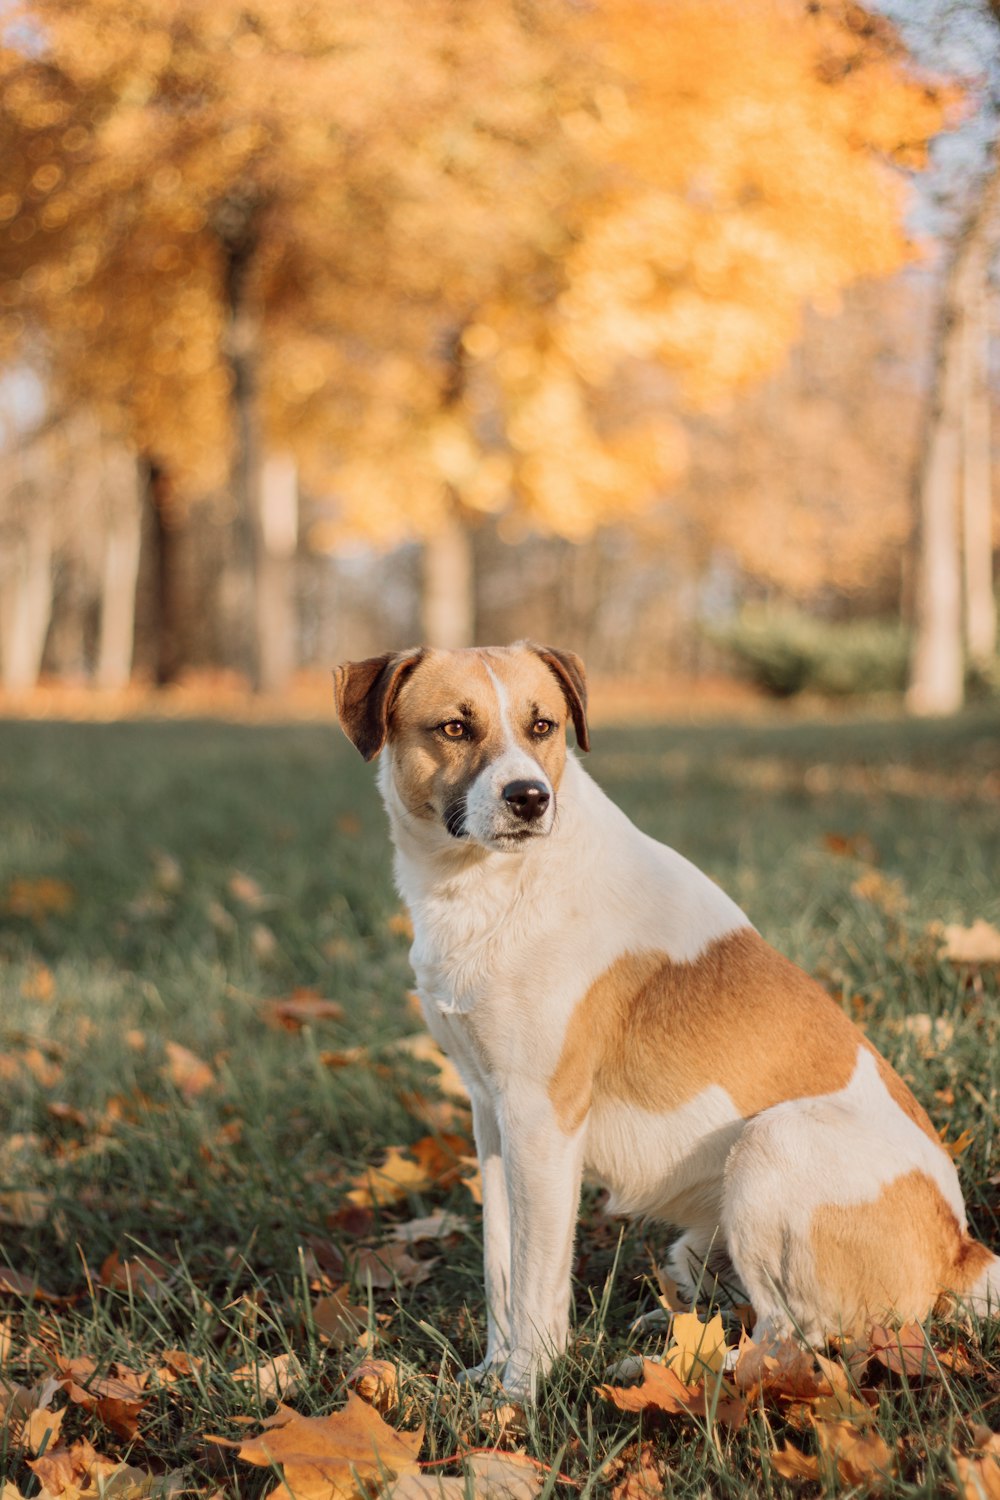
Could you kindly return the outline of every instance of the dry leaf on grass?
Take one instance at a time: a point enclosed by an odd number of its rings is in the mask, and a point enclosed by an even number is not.
[[[265,1001],[261,1008],[261,1015],[267,1024],[279,1029],[298,1031],[306,1025],[324,1021],[343,1021],[345,1013],[342,1005],[334,1000],[322,997],[317,990],[307,987],[295,987],[289,996]]]
[[[423,1426],[415,1432],[399,1432],[384,1422],[375,1409],[351,1391],[344,1409],[323,1416],[307,1417],[282,1404],[257,1436],[238,1443],[210,1436],[207,1440],[237,1450],[241,1460],[260,1467],[282,1466],[284,1482],[268,1493],[270,1500],[353,1500],[358,1495],[358,1481],[378,1484],[418,1471],[418,1455],[423,1439]]]
[[[226,884],[230,895],[242,905],[255,912],[264,910],[275,904],[275,898],[265,894],[256,880],[240,871],[234,871]]]
[[[161,1070],[162,1075],[168,1079],[188,1101],[198,1097],[215,1085],[216,1079],[213,1069],[202,1059],[189,1049],[173,1041],[168,1041],[165,1045],[167,1060]]]
[[[479,1500],[534,1500],[544,1486],[546,1474],[523,1455],[497,1452],[488,1454],[471,1454],[462,1461],[471,1482],[472,1494]],[[431,1470],[404,1476],[384,1492],[383,1500],[465,1500],[470,1489],[466,1476],[440,1475]]]
[[[440,1240],[465,1232],[468,1226],[468,1219],[444,1210],[435,1214],[421,1218],[416,1218],[394,1226],[391,1231],[391,1240],[405,1244],[413,1244],[423,1241]]]
[[[76,895],[74,888],[66,881],[51,877],[26,878],[17,876],[8,885],[4,904],[8,912],[12,915],[26,918],[37,923],[43,921],[49,914],[63,914],[69,911],[75,903]]]
[[[361,1337],[366,1334],[368,1326],[368,1308],[350,1305],[347,1299],[347,1288],[343,1287],[317,1299],[312,1305],[311,1314],[317,1331],[322,1338],[337,1348],[347,1348],[357,1345]]]
[[[155,1302],[161,1300],[165,1293],[172,1272],[160,1261],[142,1254],[124,1259],[116,1249],[103,1260],[97,1278],[100,1284],[110,1289],[131,1293],[140,1292]]]
[[[819,1481],[825,1470],[833,1470],[847,1483],[869,1492],[880,1490],[895,1471],[895,1457],[879,1434],[872,1429],[859,1432],[856,1426],[847,1422],[817,1422],[815,1426],[820,1449],[820,1455],[807,1455],[789,1442],[770,1454],[771,1467],[782,1477],[793,1481],[814,1482]]]
[[[409,1287],[415,1287],[430,1277],[440,1258],[434,1257],[424,1261],[417,1260],[409,1254],[404,1243],[391,1243],[372,1249],[362,1248],[348,1258],[348,1267],[353,1278],[362,1286],[368,1284],[377,1289],[392,1289],[397,1283]]]
[[[44,1301],[54,1304],[64,1304],[68,1300],[43,1289],[34,1277],[8,1268],[0,1268],[0,1296],[9,1295],[28,1300]]]
[[[68,1448],[59,1447],[48,1450],[41,1457],[28,1461],[28,1467],[35,1473],[43,1488],[43,1494],[63,1500],[95,1500],[99,1495],[104,1500],[142,1500],[146,1497],[177,1495],[185,1488],[187,1479],[185,1471],[157,1475],[97,1453],[87,1440],[81,1439]]]
[[[702,1382],[694,1387],[686,1385],[671,1368],[648,1360],[642,1360],[642,1383],[630,1387],[598,1386],[597,1393],[624,1411],[642,1411],[650,1409],[672,1415],[707,1417],[731,1428],[739,1428],[746,1418],[746,1403],[721,1380],[708,1391]]]
[[[433,1187],[446,1188],[459,1180],[463,1163],[471,1149],[468,1141],[462,1136],[441,1134],[422,1138],[409,1147],[390,1147],[381,1166],[368,1169],[354,1180],[354,1186],[346,1195],[348,1201],[360,1207],[383,1206],[405,1199],[409,1194],[424,1192]]]
[[[957,1457],[955,1461],[960,1483],[963,1500],[1000,1500],[1000,1457],[989,1454],[976,1458]]]
[[[721,1316],[717,1314],[707,1323],[702,1323],[696,1312],[676,1313],[671,1326],[671,1339],[664,1357],[664,1364],[686,1384],[692,1384],[708,1374],[716,1375],[722,1373],[727,1353],[725,1332]]]
[[[394,1411],[398,1403],[398,1371],[396,1366],[388,1361],[376,1359],[365,1359],[351,1371],[347,1378],[347,1384],[355,1390],[359,1396],[384,1415]]]
[[[304,1372],[298,1359],[292,1351],[284,1354],[243,1366],[233,1371],[232,1378],[234,1382],[248,1386],[255,1391],[262,1400],[272,1400],[297,1394],[304,1378]]]
[[[869,1335],[869,1349],[872,1356],[886,1368],[896,1374],[904,1374],[911,1379],[940,1378],[939,1362],[922,1326],[914,1322],[908,1322],[897,1330],[877,1325],[872,1328]]]
[[[943,941],[938,955],[955,965],[988,967],[1000,965],[1000,930],[980,917],[969,927],[964,927],[959,924],[946,925],[943,929]]]

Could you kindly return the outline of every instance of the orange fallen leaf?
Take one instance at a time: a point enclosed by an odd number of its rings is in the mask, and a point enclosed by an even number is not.
[[[958,1137],[953,1140],[949,1140],[942,1134],[941,1143],[948,1154],[954,1161],[963,1155],[976,1138],[975,1134],[971,1129],[965,1128]]]
[[[187,1100],[195,1099],[215,1085],[216,1079],[214,1072],[210,1066],[189,1049],[173,1041],[169,1041],[164,1045],[168,1060],[161,1071]]]
[[[717,1381],[718,1397],[715,1390],[708,1391],[702,1382],[694,1387],[686,1385],[673,1370],[664,1365],[643,1359],[642,1364],[642,1382],[629,1387],[597,1386],[597,1393],[624,1411],[641,1411],[651,1409],[669,1414],[709,1417],[735,1429],[743,1425],[746,1415],[746,1403],[722,1381]]]
[[[861,1431],[853,1422],[816,1422],[817,1435],[822,1454],[834,1465],[841,1478],[853,1485],[865,1485],[875,1490],[895,1472],[895,1457],[880,1435],[873,1427]]]
[[[386,925],[388,930],[393,934],[403,936],[413,941],[414,933],[411,917],[406,910],[401,910],[389,916]]]
[[[912,1379],[922,1379],[938,1377],[940,1373],[933,1349],[922,1326],[914,1322],[908,1322],[897,1330],[878,1325],[872,1328],[869,1335],[869,1350],[876,1360],[894,1373],[903,1374]]]
[[[6,909],[13,915],[27,918],[35,922],[42,922],[49,914],[65,914],[75,904],[76,894],[73,886],[66,881],[51,877],[26,878],[19,877],[12,880],[8,885],[5,902]]]
[[[820,1478],[820,1462],[815,1456],[805,1454],[787,1440],[781,1448],[770,1453],[770,1465],[781,1477],[793,1481],[814,1482]]]
[[[165,1286],[170,1274],[167,1268],[160,1262],[149,1256],[139,1255],[123,1260],[117,1250],[110,1253],[102,1263],[98,1275],[100,1284],[111,1289],[129,1292],[140,1291],[154,1301],[160,1300],[165,1293]]]
[[[231,896],[252,911],[260,911],[274,904],[274,898],[266,895],[256,880],[240,871],[234,871],[226,884]]]
[[[1000,1500],[1000,1456],[988,1453],[981,1457],[957,1457],[955,1463],[960,1483],[963,1500]]]
[[[22,982],[20,988],[21,997],[32,1000],[45,1004],[51,1001],[55,992],[55,981],[51,970],[45,964],[39,963],[32,966]]]
[[[418,1455],[423,1439],[423,1426],[415,1432],[400,1432],[385,1423],[376,1410],[351,1391],[345,1408],[325,1416],[307,1417],[282,1404],[258,1435],[237,1444],[226,1441],[223,1445],[237,1448],[239,1459],[260,1467],[282,1466],[284,1482],[271,1492],[268,1500],[353,1500],[358,1491],[357,1480],[378,1484],[418,1470]]]
[[[347,1348],[357,1344],[360,1337],[368,1331],[368,1312],[366,1308],[350,1305],[346,1295],[347,1288],[343,1287],[319,1298],[312,1304],[311,1313],[317,1330],[323,1338],[338,1348]]]
[[[321,997],[318,991],[307,987],[296,987],[288,997],[269,1000],[262,1006],[261,1013],[264,1020],[271,1026],[292,1031],[301,1030],[305,1025],[323,1021],[343,1021],[345,1013],[343,1006],[334,1000]]]
[[[394,1410],[398,1403],[398,1368],[387,1360],[369,1358],[364,1360],[349,1373],[346,1383],[357,1392],[359,1396],[384,1415]]]

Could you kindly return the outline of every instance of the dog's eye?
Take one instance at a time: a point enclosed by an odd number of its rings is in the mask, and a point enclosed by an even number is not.
[[[468,730],[466,724],[460,720],[452,720],[445,722],[439,726],[440,730],[446,737],[456,740],[468,737]]]
[[[544,737],[550,734],[554,730],[555,726],[554,722],[543,718],[540,718],[535,720],[532,726],[532,734],[537,737]]]

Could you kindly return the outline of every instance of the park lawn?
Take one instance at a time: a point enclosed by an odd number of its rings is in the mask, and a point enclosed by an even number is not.
[[[758,1402],[735,1430],[701,1417],[621,1413],[594,1388],[624,1354],[663,1352],[663,1335],[629,1334],[632,1319],[656,1304],[651,1269],[669,1234],[608,1219],[588,1189],[577,1247],[575,1347],[522,1421],[456,1385],[453,1370],[481,1356],[480,1233],[466,1118],[437,1097],[433,1069],[391,1048],[419,1026],[408,1000],[407,925],[392,887],[387,836],[371,773],[332,726],[252,727],[205,721],[99,724],[0,722],[0,1074],[3,1080],[0,1158],[0,1266],[38,1283],[50,1300],[2,1294],[0,1336],[6,1381],[28,1386],[80,1359],[59,1432],[26,1439],[52,1454],[86,1437],[98,1452],[202,1493],[260,1494],[277,1480],[205,1435],[240,1440],[274,1410],[275,1379],[296,1411],[323,1414],[344,1405],[347,1377],[366,1352],[398,1370],[397,1426],[426,1424],[422,1461],[446,1460],[470,1446],[517,1446],[553,1470],[545,1484],[568,1494],[611,1491],[645,1462],[672,1496],[784,1494],[771,1454],[786,1442],[815,1453],[812,1425],[785,1405]],[[945,723],[837,719],[599,729],[588,767],[637,822],[699,863],[739,900],[765,935],[819,977],[910,1081],[958,1156],[974,1231],[1000,1250],[1000,1162],[997,1157],[1000,1020],[996,966],[958,967],[940,958],[943,924],[1000,923],[1000,713],[994,705]],[[956,1455],[972,1455],[974,1423],[1000,1430],[1000,1327],[935,1324],[931,1341],[959,1367],[901,1376],[875,1363],[864,1377],[896,1475],[879,1481],[890,1496],[954,1494]],[[395,1226],[446,1208],[460,1217],[455,1234],[414,1244],[394,1286],[370,1286],[361,1249],[385,1243]],[[423,1142],[409,1194],[366,1209],[363,1173],[391,1147]],[[12,1419],[0,1433],[0,1472],[26,1496],[36,1492],[23,1433]],[[281,1023],[268,1003],[297,993],[300,1012]],[[95,1405],[113,1364],[122,1390]],[[118,1495],[144,1493],[141,1480],[119,1477]],[[316,998],[339,1002],[341,1018],[325,1016]],[[827,1493],[852,1486],[829,1471]]]

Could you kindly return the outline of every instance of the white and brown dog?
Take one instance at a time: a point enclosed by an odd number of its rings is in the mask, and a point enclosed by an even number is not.
[[[742,1287],[757,1312],[758,1331],[813,1340],[887,1317],[922,1319],[946,1290],[981,1312],[1000,1306],[1000,1259],[968,1235],[958,1176],[929,1119],[903,1082],[821,987],[764,941],[735,904],[691,862],[640,832],[587,775],[565,744],[569,717],[581,749],[589,748],[583,666],[574,654],[524,643],[504,648],[394,653],[336,669],[340,724],[368,761],[385,748],[378,778],[395,841],[397,883],[414,921],[412,961],[428,1027],[458,1066],[470,1091],[483,1184],[488,1341],[485,1361],[470,1376],[496,1373],[510,1394],[524,1398],[567,1342],[572,1248],[583,1173],[608,1186],[612,1212],[654,1217],[684,1229],[667,1265],[690,1297],[705,1276]]]

